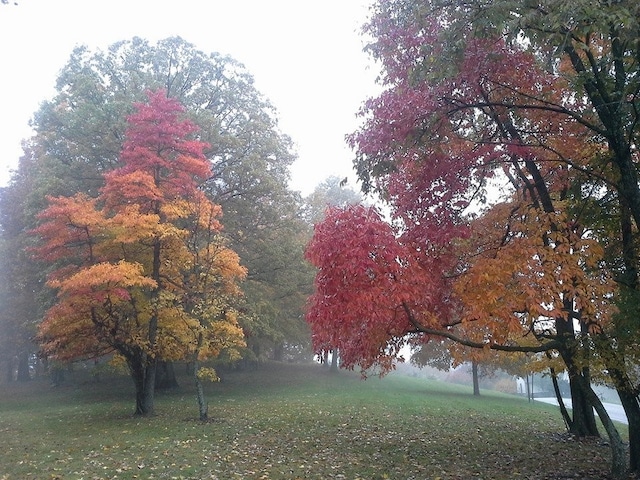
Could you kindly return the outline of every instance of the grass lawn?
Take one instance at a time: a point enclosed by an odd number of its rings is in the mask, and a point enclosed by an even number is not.
[[[99,383],[72,381],[54,389],[43,379],[24,385],[0,385],[0,479],[251,479],[543,479],[607,479],[609,448],[600,440],[577,440],[566,437],[559,412],[554,407],[486,391],[476,399],[469,388],[398,375],[361,381],[359,375],[343,372],[334,375],[317,365],[266,364],[254,370],[224,374],[222,382],[208,386],[211,422],[199,423],[193,389],[187,379],[182,379],[180,389],[156,395],[156,415],[149,418],[133,417],[133,391],[129,378],[105,378]]]

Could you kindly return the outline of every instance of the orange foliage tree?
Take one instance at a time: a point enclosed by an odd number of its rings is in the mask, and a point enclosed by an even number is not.
[[[197,186],[212,175],[203,153],[206,144],[192,138],[197,128],[182,116],[183,110],[178,102],[167,97],[165,91],[148,92],[148,103],[136,105],[136,110],[128,119],[128,129],[120,158],[121,166],[105,175],[105,185],[96,199],[80,193],[72,197],[49,198],[49,206],[39,214],[40,224],[34,231],[41,241],[34,254],[54,265],[47,284],[57,291],[57,301],[48,311],[39,328],[39,337],[45,354],[63,360],[96,357],[114,352],[126,362],[136,389],[136,414],[146,415],[153,412],[156,365],[159,360],[187,359],[196,362],[244,347],[243,334],[236,321],[233,299],[240,294],[239,283],[246,273],[235,253],[226,246],[221,234],[221,208],[209,201]]]
[[[413,2],[381,2],[368,28],[375,38],[370,48],[383,65],[384,92],[364,105],[364,126],[349,138],[357,154],[355,164],[365,188],[379,191],[388,202],[391,224],[377,212],[348,209],[331,211],[317,228],[306,254],[319,271],[308,315],[317,349],[339,348],[347,366],[391,368],[403,345],[428,341],[432,337],[449,338],[467,347],[515,352],[549,352],[562,358],[570,377],[573,405],[572,431],[580,435],[598,434],[592,408],[596,408],[610,436],[613,456],[612,471],[617,475],[625,471],[625,451],[616,429],[590,385],[590,359],[594,338],[611,329],[618,287],[600,241],[603,233],[587,213],[608,194],[615,199],[614,175],[602,171],[601,159],[607,145],[589,129],[592,108],[565,78],[546,68],[526,45],[494,34],[460,37],[452,64],[442,40],[449,24],[447,14],[428,16]],[[498,201],[487,204],[484,200],[496,178],[504,186]],[[473,213],[477,205],[484,205],[486,211]]]

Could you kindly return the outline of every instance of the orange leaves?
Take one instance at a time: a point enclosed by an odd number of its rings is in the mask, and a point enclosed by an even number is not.
[[[153,213],[153,208],[155,204],[163,199],[163,192],[156,183],[156,181],[150,172],[139,170],[124,173],[119,171],[110,172],[105,176],[106,180],[105,186],[102,190],[102,196],[106,199],[108,208],[116,210],[119,208],[126,208],[127,205],[136,204],[147,213]]]
[[[514,202],[497,207],[473,223],[473,234],[469,242],[479,247],[467,252],[467,270],[456,281],[454,289],[464,306],[462,319],[473,329],[481,325],[494,339],[501,340],[509,338],[516,339],[530,331],[540,332],[553,326],[548,322],[580,316],[585,321],[607,322],[612,310],[607,299],[612,289],[611,279],[598,269],[594,269],[602,260],[603,250],[597,242],[567,219],[564,202],[556,202],[557,211],[545,213],[526,204]]]
[[[109,291],[120,291],[135,287],[151,289],[157,286],[156,282],[144,275],[143,267],[139,264],[124,261],[120,261],[114,264],[104,262],[89,266],[81,270],[64,280],[57,280],[49,282],[51,287],[59,289],[59,295],[64,295],[75,294],[82,291],[92,292],[100,290]]]
[[[53,261],[73,255],[85,260],[90,260],[93,256],[92,246],[93,238],[102,234],[102,227],[105,220],[103,214],[96,209],[96,200],[91,198],[84,194],[78,194],[72,197],[48,197],[49,207],[38,216],[42,223],[32,233],[46,240],[33,250],[38,257],[49,261]]]
[[[243,345],[243,335],[234,318],[233,299],[241,293],[239,283],[246,275],[238,256],[226,246],[220,234],[221,207],[209,201],[198,188],[197,182],[210,174],[209,166],[202,153],[203,143],[183,138],[195,130],[190,122],[178,119],[183,110],[176,102],[159,93],[149,95],[150,104],[138,106],[138,112],[131,116],[127,139],[121,157],[124,167],[105,174],[105,185],[97,199],[80,194],[70,198],[51,198],[49,207],[40,214],[42,224],[34,231],[43,240],[35,252],[42,259],[59,261],[58,267],[50,276],[48,284],[58,291],[58,301],[48,312],[38,334],[48,353],[64,358],[91,356],[115,350],[131,362],[139,351],[156,358],[171,360],[190,358],[197,348],[201,357],[215,356],[225,349],[231,351]],[[196,338],[203,337],[206,344],[198,345]]]

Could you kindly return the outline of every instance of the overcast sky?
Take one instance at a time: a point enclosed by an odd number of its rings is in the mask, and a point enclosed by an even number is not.
[[[103,49],[117,41],[139,36],[154,42],[177,34],[207,54],[214,51],[231,56],[244,64],[255,79],[257,88],[277,107],[281,130],[293,139],[299,159],[292,169],[292,188],[306,195],[329,175],[348,176],[350,185],[355,187],[355,175],[351,167],[352,153],[344,144],[344,136],[357,128],[356,113],[363,101],[377,91],[374,80],[377,73],[362,50],[364,42],[359,30],[367,17],[371,0],[173,0],[18,0],[18,6],[0,4],[0,184],[5,184],[21,153],[20,141],[29,135],[28,121],[41,103],[53,95],[56,76],[67,60],[74,46],[82,44]]]

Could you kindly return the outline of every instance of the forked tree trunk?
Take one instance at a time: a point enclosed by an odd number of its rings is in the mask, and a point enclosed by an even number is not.
[[[572,404],[572,420],[570,423],[570,432],[578,436],[599,436],[594,412],[591,403],[585,398],[586,392],[580,385],[581,381],[590,386],[590,381],[589,370],[586,368],[580,368],[576,365],[575,358],[575,351],[579,346],[575,336],[575,332],[572,319],[557,318],[555,322],[558,339],[563,342],[563,346],[559,351],[563,361],[567,368],[568,373]],[[572,305],[565,299],[565,309],[571,311]]]
[[[600,436],[597,426],[592,404],[586,397],[584,389],[580,387],[579,383],[583,381],[588,384],[590,383],[579,374],[571,374],[570,372],[569,376],[572,404],[572,420],[570,424],[570,432],[575,435],[584,437],[587,436]]]
[[[612,458],[611,463],[611,474],[613,478],[618,479],[627,478],[628,466],[626,456],[626,448],[617,430],[604,406],[589,384],[582,376],[577,382],[580,389],[583,391],[585,400],[591,404],[596,411],[608,435],[611,451]]]

